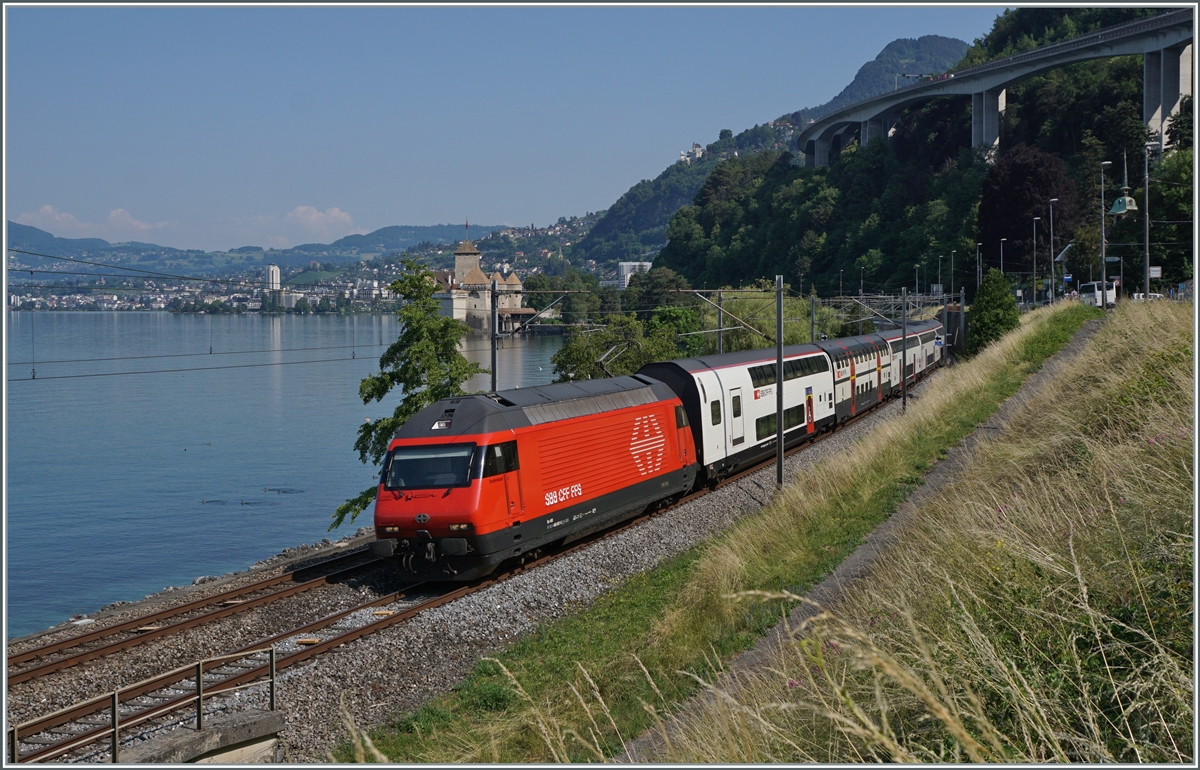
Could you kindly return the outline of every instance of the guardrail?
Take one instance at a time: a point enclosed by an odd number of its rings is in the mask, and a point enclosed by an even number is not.
[[[203,730],[204,671],[207,665],[232,660],[236,660],[263,653],[269,653],[269,710],[276,711],[276,649],[273,646],[206,659],[118,689],[108,694],[75,704],[48,715],[13,726],[9,731],[9,761],[14,764],[20,763],[19,746],[20,731],[25,727],[95,705],[97,715],[103,712],[102,706],[107,702],[109,714],[109,727],[87,732],[83,737],[54,744],[54,750],[57,755],[109,738],[111,742],[111,762],[119,763],[120,731],[122,727],[128,728],[188,707],[194,702],[196,714],[196,730]],[[138,712],[122,724],[120,712],[121,695],[166,677],[194,670],[195,684],[195,695],[182,702],[176,700]],[[225,693],[261,685],[259,680],[237,686],[221,688],[220,692]]]

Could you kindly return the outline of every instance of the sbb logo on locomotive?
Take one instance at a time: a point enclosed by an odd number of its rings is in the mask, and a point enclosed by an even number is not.
[[[636,418],[631,439],[630,450],[640,473],[644,476],[658,471],[662,464],[665,446],[665,438],[655,415]]]

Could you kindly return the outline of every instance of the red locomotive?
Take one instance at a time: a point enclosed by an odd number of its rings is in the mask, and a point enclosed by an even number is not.
[[[443,400],[419,412],[397,431],[385,460],[375,507],[375,554],[398,557],[403,572],[430,578],[464,580],[489,573],[505,560],[518,558],[553,543],[573,540],[691,489],[697,473],[696,454],[680,399],[666,385],[644,377],[633,376],[540,386]]]

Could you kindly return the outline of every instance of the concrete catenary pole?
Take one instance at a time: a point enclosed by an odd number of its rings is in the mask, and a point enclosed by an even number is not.
[[[1050,291],[1049,296],[1051,305],[1055,300],[1055,291],[1057,276],[1055,264],[1056,259],[1054,238],[1053,213],[1053,204],[1058,201],[1058,198],[1051,198],[1049,201],[1049,231],[1050,245],[1049,249],[1050,279]]]
[[[778,487],[783,487],[784,439],[785,434],[784,421],[784,381],[783,342],[784,334],[783,311],[783,275],[776,275],[776,372],[777,460],[777,483]]]
[[[1149,301],[1150,261],[1149,241],[1150,221],[1148,198],[1149,183],[1148,168],[1148,160],[1151,147],[1160,147],[1159,142],[1146,142],[1144,149],[1144,173],[1143,177],[1144,193],[1143,215],[1144,221],[1144,274],[1143,295],[1145,300]]]
[[[1032,303],[1035,308],[1037,304],[1037,298],[1036,294],[1037,284],[1036,257],[1036,223],[1042,218],[1034,216],[1033,219],[1032,230],[1033,228],[1032,247]]]
[[[1107,297],[1107,276],[1106,267],[1107,263],[1106,248],[1105,218],[1106,212],[1104,176],[1104,167],[1111,165],[1111,161],[1102,161],[1100,165],[1100,211],[1101,215],[1100,222],[1100,238],[1102,270],[1101,292],[1101,308],[1106,310],[1108,306]]]
[[[902,301],[902,348],[901,365],[900,369],[901,373],[902,389],[902,412],[906,412],[907,396],[907,379],[906,372],[907,350],[907,300],[906,287],[902,287],[901,299]]]
[[[723,318],[723,292],[718,290],[717,295],[718,323],[717,342],[718,354],[723,353],[723,327],[724,323]]]
[[[497,281],[493,278],[491,282],[490,294],[491,312],[491,392],[497,392],[497,348],[499,335],[498,324],[498,314],[497,299],[498,295],[497,286]]]

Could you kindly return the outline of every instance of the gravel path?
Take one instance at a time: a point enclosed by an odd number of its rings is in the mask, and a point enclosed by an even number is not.
[[[342,695],[359,727],[370,729],[447,691],[468,674],[482,656],[493,654],[541,625],[584,608],[629,577],[652,568],[728,527],[736,518],[759,510],[772,496],[776,469],[772,466],[592,546],[326,654],[279,675],[279,703],[289,727],[280,735],[288,762],[325,762],[328,749],[346,739],[340,708]],[[8,703],[9,723],[29,719],[161,672],[234,649],[306,621],[395,590],[398,583],[389,574],[373,574],[359,581],[329,586],[171,638],[11,688]],[[354,546],[372,537],[368,527],[340,541],[290,549],[243,572],[205,580],[194,586],[167,589],[136,604],[114,604],[91,616],[89,630],[252,582]],[[900,411],[900,400],[893,400],[873,414],[786,459],[787,474],[834,455]],[[67,623],[43,633],[9,642],[9,654],[84,630]],[[252,689],[214,702],[205,712],[218,713],[248,705],[263,706],[265,695]],[[913,388],[909,397],[918,399],[928,380]],[[87,758],[103,762],[102,752]]]

